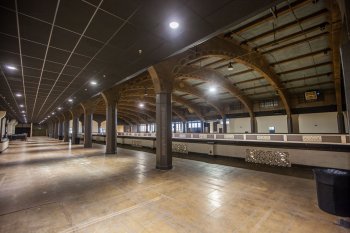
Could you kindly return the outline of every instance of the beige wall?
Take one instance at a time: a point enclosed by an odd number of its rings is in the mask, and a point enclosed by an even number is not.
[[[122,125],[117,125],[117,132],[124,132],[124,126]]]
[[[285,115],[278,115],[276,116],[272,116],[256,117],[258,134],[259,133],[267,133],[269,132],[269,128],[270,126],[274,126],[275,128],[275,133],[286,133],[288,132],[287,123],[287,116]]]
[[[228,132],[229,133],[240,133],[251,132],[250,118],[249,117],[247,118],[235,118],[229,119]]]
[[[299,117],[299,132],[302,133],[337,133],[338,131],[337,118],[337,113],[335,112],[324,112],[326,113],[322,113],[300,114]]]
[[[92,123],[92,133],[98,133],[98,123],[97,122],[93,120]]]
[[[82,133],[82,124],[79,120],[78,128],[79,126],[78,133]],[[69,127],[72,128],[73,124],[71,119],[69,122]]]

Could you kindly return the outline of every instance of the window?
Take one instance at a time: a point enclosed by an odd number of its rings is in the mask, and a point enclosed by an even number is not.
[[[272,99],[268,100],[264,100],[260,102],[260,108],[269,108],[278,107],[278,100],[276,99]]]

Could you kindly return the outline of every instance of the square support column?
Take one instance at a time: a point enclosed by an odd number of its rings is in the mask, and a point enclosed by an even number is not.
[[[116,152],[116,108],[115,104],[113,104],[107,103],[106,110],[106,154],[115,154]]]
[[[69,119],[65,119],[64,124],[64,139],[63,137],[64,142],[69,142]]]
[[[93,117],[92,113],[88,112],[85,112],[84,115],[84,148],[91,148],[92,146],[92,121]]]
[[[156,96],[156,125],[157,129],[156,134],[156,168],[164,170],[172,169],[172,127],[171,129],[172,123],[172,116],[171,93],[157,93]]]

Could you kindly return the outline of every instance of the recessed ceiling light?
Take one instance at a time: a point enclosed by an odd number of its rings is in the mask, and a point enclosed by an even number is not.
[[[9,65],[7,65],[6,68],[10,70],[17,70],[17,68],[13,66]]]
[[[25,106],[22,104],[18,105],[22,108]]]
[[[63,108],[59,107],[56,109],[60,110]]]
[[[177,29],[179,27],[179,23],[175,21],[169,23],[169,27],[173,29]]]
[[[16,93],[17,98],[18,97],[22,97],[22,94],[18,93]]]
[[[73,99],[68,99],[69,102],[73,102]]]
[[[52,115],[56,114],[54,113],[56,112],[52,112]]]
[[[216,92],[216,88],[214,87],[210,87],[209,90],[211,92]]]
[[[95,81],[90,81],[90,84],[93,85],[97,85],[97,82]]]
[[[86,91],[87,91],[87,88],[83,89]]]
[[[21,113],[25,113],[25,111],[21,111]]]
[[[140,108],[143,108],[144,106],[143,102],[142,104],[141,102],[139,105]]]

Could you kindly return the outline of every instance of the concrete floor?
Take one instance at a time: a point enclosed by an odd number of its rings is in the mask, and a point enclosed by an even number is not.
[[[174,158],[174,169],[170,171],[160,171],[155,169],[155,154],[118,148],[118,155],[104,155],[104,146],[95,144],[93,149],[83,149],[81,145],[70,146],[65,143],[42,137],[36,137],[25,142],[19,141],[11,142],[10,148],[0,155],[0,232],[151,232],[265,232],[332,233],[348,231],[334,224],[338,218],[327,214],[318,209],[315,194],[315,185],[313,180],[280,175],[176,158]]]

